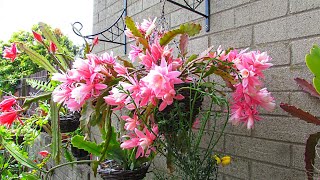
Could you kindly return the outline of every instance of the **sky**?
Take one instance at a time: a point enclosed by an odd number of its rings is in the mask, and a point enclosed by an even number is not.
[[[10,38],[12,33],[21,30],[23,30],[31,32],[31,27],[39,22],[43,22],[49,25],[54,28],[60,28],[63,34],[68,36],[75,44],[80,45],[83,43],[82,38],[74,34],[71,24],[77,21],[81,22],[83,24],[83,28],[80,32],[84,35],[91,34],[92,28],[93,0],[0,0],[0,40],[6,41]]]

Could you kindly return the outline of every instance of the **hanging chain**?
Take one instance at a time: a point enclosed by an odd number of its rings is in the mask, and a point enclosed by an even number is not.
[[[170,27],[168,22],[165,16],[165,8],[166,0],[160,0],[160,2],[163,2],[162,8],[161,15],[159,19],[159,24],[161,28],[160,31],[160,33],[165,33],[163,32],[169,31],[169,29]],[[182,55],[181,50],[180,51],[179,45],[175,39],[173,39],[173,41],[177,50],[178,50],[179,55],[183,56]]]

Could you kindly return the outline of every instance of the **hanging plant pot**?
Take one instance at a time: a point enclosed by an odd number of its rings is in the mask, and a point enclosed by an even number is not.
[[[174,100],[173,104],[169,105],[162,111],[157,112],[155,118],[159,126],[159,132],[169,134],[174,133],[183,128],[183,129],[187,130],[191,128],[198,114],[203,101],[203,95],[195,90],[190,90],[190,83],[184,83],[175,85],[175,90],[180,94],[184,96],[184,99],[180,100]],[[192,115],[190,114],[192,110]]]
[[[76,112],[61,116],[60,117],[60,129],[61,133],[73,132],[74,131],[78,128],[80,124],[80,119],[79,121],[81,114],[77,112]],[[50,121],[48,123],[51,127],[51,121]]]
[[[88,152],[82,149],[77,149],[79,148],[73,147],[71,144],[71,151],[74,157],[78,160],[90,160],[90,156]]]
[[[72,132],[74,131],[79,127],[80,123],[79,118],[80,120],[80,113],[76,112],[75,113],[69,114],[62,116],[60,116],[60,129],[61,133]]]
[[[132,170],[123,170],[123,168],[114,161],[113,160],[109,160],[100,164],[100,169],[99,167],[98,172],[103,179],[108,180],[141,180],[145,177],[147,172],[150,165],[150,163],[145,163],[139,168]]]

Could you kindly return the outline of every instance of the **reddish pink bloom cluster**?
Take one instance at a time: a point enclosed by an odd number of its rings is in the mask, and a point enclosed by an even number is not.
[[[46,158],[49,154],[49,152],[45,150],[44,151],[40,151],[38,154],[43,158]]]
[[[10,59],[11,59],[12,62],[16,59],[17,55],[17,51],[16,44],[14,43],[10,46],[12,47],[5,47],[4,51],[3,52],[3,58]]]
[[[107,85],[103,83],[113,76],[112,72],[115,64],[115,59],[112,54],[105,53],[100,57],[93,54],[88,54],[87,57],[89,59],[76,59],[73,64],[73,69],[69,70],[66,74],[59,73],[55,73],[51,79],[56,80],[62,82],[53,92],[53,99],[55,102],[64,103],[71,111],[75,111],[79,110],[86,100],[99,96],[102,90],[106,89]]]
[[[10,97],[4,100],[0,103],[0,112],[1,110],[0,119],[0,125],[5,125],[8,127],[10,127],[14,121],[14,120],[18,119],[22,125],[23,123],[19,117],[18,112],[18,111],[22,109],[20,107],[17,103],[16,99],[12,97]]]
[[[233,62],[236,69],[240,72],[241,78],[238,84],[234,85],[236,91],[232,94],[231,107],[231,116],[230,120],[233,124],[237,124],[241,122],[246,123],[248,129],[253,128],[255,120],[260,120],[258,108],[261,107],[268,111],[272,111],[275,107],[275,103],[274,99],[271,95],[266,88],[263,88],[263,84],[261,80],[264,76],[263,71],[267,69],[273,65],[268,61],[271,59],[265,52],[261,53],[258,51],[253,51],[247,52],[243,51],[239,53],[235,49],[226,54],[222,52],[220,57],[228,59],[228,61]]]

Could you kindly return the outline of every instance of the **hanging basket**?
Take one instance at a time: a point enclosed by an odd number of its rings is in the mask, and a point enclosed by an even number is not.
[[[80,120],[79,120],[81,116],[79,112],[73,112],[75,113],[70,113],[66,115],[60,116],[60,129],[61,133],[73,132],[74,131],[78,128],[80,124]],[[50,121],[48,123],[51,127],[51,121]]]
[[[144,163],[140,168],[132,170],[123,170],[115,161],[111,160],[105,162],[100,164],[100,169],[98,169],[98,172],[103,179],[108,180],[141,180],[145,177],[147,172],[150,165],[150,163]]]
[[[79,148],[73,147],[71,144],[71,150],[72,154],[78,161],[81,160],[90,160],[90,156],[88,152],[82,149],[77,149]]]
[[[195,121],[196,117],[199,113],[203,100],[203,95],[195,90],[190,90],[190,83],[184,83],[175,85],[175,90],[180,94],[184,96],[185,98],[181,100],[175,100],[174,103],[168,106],[162,111],[157,113],[155,118],[159,126],[159,131],[162,133],[167,133],[176,132],[182,128],[186,130],[190,129]],[[191,116],[191,108],[193,107],[192,112]],[[180,88],[186,87],[184,90]]]

